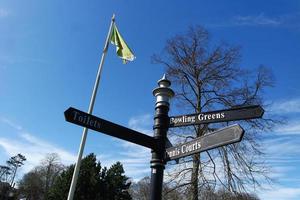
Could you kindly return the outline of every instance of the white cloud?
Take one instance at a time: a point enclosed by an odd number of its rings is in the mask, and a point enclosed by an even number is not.
[[[238,26],[269,26],[273,27],[290,28],[299,28],[300,26],[300,22],[299,24],[300,19],[300,15],[299,11],[294,13],[282,14],[275,16],[269,16],[263,13],[256,15],[239,16],[235,16],[233,19],[233,24],[231,25]]]
[[[300,133],[300,117],[299,119],[298,115],[300,112],[300,98],[295,98],[293,99],[283,100],[279,100],[272,103],[268,103],[271,105],[268,109],[268,113],[272,115],[276,115],[285,118],[285,122],[276,124],[276,126],[273,132],[277,135],[299,135]]]
[[[270,17],[265,15],[264,13],[261,13],[257,15],[239,16],[234,17],[234,21],[233,19],[235,25],[244,26],[254,26],[258,25],[267,26],[277,26],[281,24],[283,22],[278,18]]]
[[[153,125],[153,116],[149,114],[144,114],[146,115],[142,115],[130,118],[129,123],[128,121],[128,126],[132,129],[136,130],[145,134],[150,135],[152,136],[153,132],[153,130],[149,128]]]
[[[265,190],[260,193],[259,197],[264,200],[299,200],[300,194],[300,188],[296,187],[283,187],[277,186],[268,190]]]
[[[64,164],[70,164],[76,161],[76,156],[72,154],[61,148],[55,146],[42,140],[37,138],[32,135],[25,133],[26,134],[22,134],[19,138],[14,140],[6,138],[0,138],[0,145],[10,157],[20,153],[26,157],[26,159],[27,159],[23,168],[25,172],[29,171],[34,167],[40,164],[40,161],[49,153],[56,153],[60,156],[61,160]]]
[[[150,166],[151,154],[151,150],[145,147],[140,146],[132,143],[126,142],[122,142],[122,148],[125,150],[118,154],[118,158],[114,158],[115,161],[117,159],[123,164],[126,175],[133,178],[134,181],[137,181],[146,176],[149,176],[151,171]],[[153,116],[149,114],[144,114],[146,115],[142,115],[130,118],[128,124],[129,128],[133,129],[145,134],[152,136],[153,134],[152,126],[153,124]],[[107,161],[110,162],[112,161]]]
[[[2,147],[7,155],[10,157],[20,153],[26,157],[25,165],[22,168],[23,172],[28,172],[34,167],[38,165],[43,158],[49,153],[57,153],[60,157],[63,164],[70,164],[75,162],[76,156],[69,152],[48,142],[36,137],[32,134],[25,131],[21,126],[14,122],[6,118],[0,117],[0,122],[12,128],[17,132],[17,136],[13,138],[7,137],[0,137],[0,147]]]
[[[273,103],[270,109],[270,113],[275,114],[284,114],[299,113],[300,111],[300,100],[298,97],[297,99],[293,99],[277,101],[278,102]]]
[[[275,131],[277,134],[286,135],[300,135],[300,121],[294,121],[290,122],[285,125],[280,126],[275,129]]]
[[[218,19],[217,23],[210,22],[208,25],[210,27],[241,27],[239,26],[266,27],[287,28],[295,28],[299,30],[300,26],[300,13],[298,12],[284,14],[274,15],[271,16],[266,14],[262,12],[262,13],[253,14],[247,15],[242,15],[234,16],[229,19]]]
[[[130,177],[136,182],[146,176],[149,176],[151,171],[150,166],[151,154],[151,150],[145,147],[140,146],[129,142],[114,138],[111,139],[121,143],[121,150],[117,152],[113,152],[110,154],[98,154],[97,156],[100,160],[103,166],[109,167],[117,161],[122,162],[125,172],[126,176]],[[128,124],[129,128],[151,136],[153,135],[152,124],[153,126],[153,118],[149,113],[144,115],[136,116],[129,119]]]
[[[149,114],[144,114],[146,115],[142,115],[130,118],[128,123],[129,127],[133,127],[131,128],[137,127],[141,127],[141,126],[143,127],[151,125],[153,122],[153,116]]]
[[[285,136],[277,136],[268,138],[263,141],[263,145],[267,148],[269,153],[279,153],[281,152],[285,154],[287,152],[285,151],[291,152],[291,150],[293,150],[292,152],[300,153],[300,148],[294,148],[297,147],[298,142],[296,139],[296,138],[300,139],[300,138],[297,137],[293,138],[283,135]],[[278,152],[278,150],[279,149],[282,151]],[[291,149],[287,148],[289,147],[293,148]]]
[[[267,159],[277,166],[279,165],[284,166],[290,166],[290,164],[295,162],[299,162],[300,147],[299,149],[299,147],[300,137],[296,136],[292,137],[288,136],[276,136],[275,138],[271,139],[265,139],[263,142],[263,146],[265,147],[265,151]]]
[[[1,8],[0,9],[0,18],[2,18],[7,17],[10,13],[7,9]]]
[[[23,128],[19,125],[8,119],[3,117],[0,117],[0,122],[1,122],[11,127],[12,128],[18,130],[16,131],[21,131]]]
[[[117,161],[121,162],[123,165],[125,172],[126,176],[131,177],[134,181],[138,181],[142,178],[146,176],[149,176],[150,172],[150,165],[151,153],[150,149],[130,143],[126,142],[122,142],[122,145],[123,151],[119,152],[115,152],[114,154],[108,155],[97,155],[98,158],[100,158],[102,165],[108,167],[115,163]]]
[[[124,151],[120,153],[120,157],[119,161],[124,164],[125,171],[128,176],[130,177],[134,177],[135,182],[136,181],[146,176],[149,176],[150,172],[150,170],[151,150],[147,148],[130,143],[126,142],[126,144],[124,141],[123,145]]]
[[[299,159],[300,151],[299,146],[300,138],[299,136],[289,135],[290,136],[284,135],[277,135],[268,139],[264,140],[263,145],[266,149],[265,150],[266,156],[265,154],[266,160],[265,160],[270,166],[270,172],[269,176],[275,180],[276,185],[264,185],[262,186],[268,190],[259,190],[259,198],[266,200],[294,200],[299,199],[300,193],[300,188],[299,190],[300,182],[300,178],[297,172],[300,162],[300,157]]]

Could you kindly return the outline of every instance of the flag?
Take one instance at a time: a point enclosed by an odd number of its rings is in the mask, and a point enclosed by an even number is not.
[[[115,45],[116,45],[116,52],[118,56],[122,59],[124,64],[128,62],[128,61],[132,61],[136,58],[135,57],[133,53],[124,40],[120,34],[114,22],[110,38],[110,42]]]

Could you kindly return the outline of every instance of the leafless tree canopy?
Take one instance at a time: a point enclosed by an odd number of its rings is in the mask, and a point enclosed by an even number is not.
[[[238,106],[261,104],[264,108],[263,95],[264,89],[273,85],[273,78],[270,70],[264,66],[260,66],[255,70],[250,71],[242,68],[239,65],[241,57],[239,47],[228,45],[224,43],[218,44],[211,44],[209,34],[203,27],[192,27],[184,34],[175,36],[167,41],[164,51],[159,55],[154,55],[152,59],[154,63],[166,66],[167,75],[171,82],[176,94],[175,103],[184,114],[195,113],[220,109],[226,109]],[[191,199],[195,200],[199,198],[202,188],[210,188],[214,190],[218,188],[224,188],[232,192],[246,192],[259,186],[262,180],[268,179],[268,169],[262,159],[263,153],[260,146],[260,132],[266,130],[271,129],[275,121],[271,119],[256,119],[239,122],[246,131],[243,141],[238,144],[230,145],[213,150],[181,160],[181,165],[173,165],[171,172],[172,178],[170,184],[189,188]],[[185,140],[201,136],[216,128],[230,124],[224,122],[223,124],[199,125],[183,131],[177,128],[172,130],[176,135]],[[187,165],[181,170],[179,169],[182,164]],[[181,178],[179,178],[184,176],[188,178]]]
[[[49,153],[51,154],[47,154],[43,160],[41,160],[40,165],[35,167],[34,169],[24,175],[22,179],[20,180],[18,185],[19,189],[20,196],[24,196],[28,199],[36,199],[34,200],[46,199],[48,198],[48,194],[50,189],[53,185],[56,180],[65,167],[64,166],[61,162],[60,157],[55,153]]]
[[[137,182],[132,184],[130,189],[130,193],[133,200],[149,200],[150,198],[150,177],[144,177],[144,178]],[[185,197],[177,188],[173,190],[166,185],[163,185],[163,194],[162,199],[165,200],[179,200],[186,199]]]

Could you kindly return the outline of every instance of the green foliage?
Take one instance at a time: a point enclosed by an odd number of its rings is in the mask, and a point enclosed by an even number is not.
[[[6,161],[6,165],[0,165],[0,200],[12,200],[17,199],[17,191],[14,187],[15,183],[14,182],[17,172],[17,169],[24,165],[24,161],[26,161],[26,157],[21,154],[17,154],[16,156],[12,156],[9,160]]]
[[[71,165],[67,170],[63,171],[54,184],[50,189],[47,200],[48,199],[51,200],[63,200],[67,199],[67,197],[73,172],[74,168],[74,165]]]
[[[0,180],[0,200],[6,200],[8,198],[9,194],[9,192],[11,188],[9,184],[5,182],[1,182]]]
[[[7,183],[9,180],[11,173],[11,168],[7,166],[3,165],[0,165],[0,182]]]
[[[43,199],[47,199],[47,196],[49,192],[49,187],[50,189],[57,178],[64,168],[65,167],[61,164],[60,159],[58,155],[54,153],[50,154],[47,154],[40,164],[32,170],[23,176],[23,178],[19,181],[18,185],[19,191],[19,196],[28,199],[38,200]]]
[[[14,180],[17,172],[17,169],[23,165],[24,165],[24,161],[26,161],[25,155],[24,157],[23,155],[19,153],[15,156],[11,157],[6,163],[7,163],[8,171],[6,172],[9,172],[9,178],[7,178],[7,182],[10,178],[10,185],[12,188],[14,184]]]
[[[19,191],[20,195],[24,196],[28,200],[41,200],[43,196],[42,185],[43,185],[42,182],[41,178],[37,172],[33,171],[31,171],[23,176],[22,180],[20,180],[19,185]]]
[[[124,174],[124,170],[122,164],[119,162],[117,162],[117,163],[111,166],[109,170],[108,170],[105,178],[107,187],[107,198],[105,199],[116,200],[122,200],[131,199],[130,195],[128,192],[131,182],[128,181],[128,177],[122,174]]]
[[[131,198],[127,190],[131,183],[127,183],[128,179],[124,174],[124,170],[122,165],[118,161],[116,164],[112,165],[110,169],[102,168],[100,162],[96,160],[96,156],[92,153],[85,157],[82,161],[78,179],[74,197],[74,200],[127,200],[131,199]],[[49,194],[47,199],[52,200],[63,200],[67,199],[68,193],[70,186],[74,169],[74,165],[72,165],[64,171],[60,175],[50,190]]]

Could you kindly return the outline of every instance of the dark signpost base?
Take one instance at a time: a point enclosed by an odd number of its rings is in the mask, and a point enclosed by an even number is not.
[[[264,111],[261,106],[257,105],[235,108],[227,110],[223,110],[187,115],[168,117],[169,105],[169,100],[174,96],[174,92],[169,88],[171,83],[164,75],[162,79],[158,81],[159,87],[153,90],[153,94],[156,98],[154,122],[153,131],[154,129],[154,136],[152,137],[108,121],[76,109],[71,107],[64,112],[66,121],[118,138],[152,149],[152,157],[150,163],[151,171],[150,200],[161,200],[162,198],[163,175],[166,162],[188,156],[222,146],[242,141],[244,131],[242,127],[236,124],[236,125],[229,126],[180,145],[172,146],[167,137],[167,132],[169,127],[176,127],[201,124],[204,123],[212,123],[250,119],[262,117]]]

